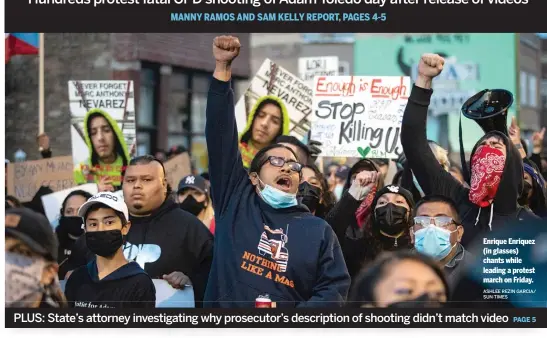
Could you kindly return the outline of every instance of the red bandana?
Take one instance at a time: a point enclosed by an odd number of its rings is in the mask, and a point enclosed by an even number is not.
[[[506,158],[500,150],[484,145],[486,146],[479,146],[471,159],[471,188],[469,194],[469,200],[473,203],[481,207],[486,207],[490,205],[490,200],[493,200],[496,195],[501,179],[503,172]]]
[[[367,218],[371,211],[371,206],[377,191],[377,187],[373,185],[373,187],[369,193],[365,198],[355,213],[357,222],[359,228],[362,228]]]

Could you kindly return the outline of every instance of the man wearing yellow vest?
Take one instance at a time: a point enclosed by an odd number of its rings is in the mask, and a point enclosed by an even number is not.
[[[247,125],[240,138],[239,148],[241,153],[244,167],[247,169],[249,168],[252,160],[258,151],[273,143],[276,138],[281,135],[287,135],[289,132],[289,116],[285,104],[277,97],[269,95],[258,99],[251,111],[249,115]]]

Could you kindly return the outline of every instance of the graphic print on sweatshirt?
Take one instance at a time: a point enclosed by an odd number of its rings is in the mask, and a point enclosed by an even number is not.
[[[157,261],[161,256],[161,249],[159,245],[153,244],[144,244],[134,245],[128,242],[126,242],[123,249],[125,258],[130,261],[134,261],[139,264],[142,269],[145,269],[145,263],[153,263]]]
[[[288,224],[286,231],[279,229],[272,230],[269,226],[264,225],[264,230],[261,234],[258,245],[258,255],[245,251],[243,254],[241,266],[242,269],[254,274],[274,281],[289,287],[294,288],[294,282],[284,275],[287,271],[289,259],[289,252],[286,246],[288,242]]]

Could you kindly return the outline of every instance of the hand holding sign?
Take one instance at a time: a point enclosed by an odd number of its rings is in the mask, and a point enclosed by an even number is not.
[[[163,275],[162,278],[168,282],[173,288],[178,289],[182,289],[187,285],[191,283],[191,282],[188,276],[187,277],[184,273],[177,271],[175,271],[168,275]]]
[[[50,140],[48,135],[44,133],[41,133],[37,138],[40,151],[45,151],[50,149]]]
[[[98,184],[98,192],[114,192],[113,181],[111,176],[102,176]]]

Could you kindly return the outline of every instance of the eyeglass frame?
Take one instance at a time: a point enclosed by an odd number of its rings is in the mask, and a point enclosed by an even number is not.
[[[413,219],[413,223],[412,228],[416,225],[422,226],[424,229],[432,226],[439,227],[439,228],[446,229],[449,225],[454,224],[456,227],[461,225],[456,222],[452,217],[446,216],[415,216]],[[427,226],[420,222],[415,221],[418,217],[423,219],[425,218],[429,219],[429,222]],[[451,220],[450,221],[442,225],[437,225],[438,221],[439,218],[447,219]],[[434,224],[431,223],[431,220],[434,220]]]
[[[286,160],[285,158],[278,156],[270,155],[272,156],[269,156],[261,162],[260,167],[261,169],[268,161],[272,166],[276,167],[281,168],[285,166],[285,163],[289,165],[290,170],[296,172],[300,174],[302,173],[303,165],[297,161],[295,160]],[[272,164],[272,159],[277,159],[282,160],[283,163],[281,165],[277,165],[273,163]],[[299,167],[298,171],[291,167],[291,163],[292,165],[293,163],[299,166]]]

